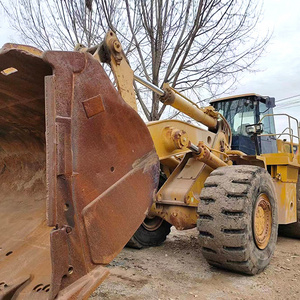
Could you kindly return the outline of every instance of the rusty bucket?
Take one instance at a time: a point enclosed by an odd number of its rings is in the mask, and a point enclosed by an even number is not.
[[[153,198],[158,181],[159,171],[158,159],[148,129],[137,113],[124,102],[99,63],[89,54],[85,53],[52,51],[43,53],[35,48],[25,46],[6,44],[0,52],[0,257],[0,299],[86,299],[108,274],[105,266],[118,254],[142,222]]]

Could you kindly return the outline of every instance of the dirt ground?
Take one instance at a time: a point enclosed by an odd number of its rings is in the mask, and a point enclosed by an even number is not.
[[[154,299],[158,300],[193,299],[197,298],[206,300],[221,299],[247,300],[258,299],[300,299],[300,241],[279,237],[275,254],[268,268],[260,274],[255,276],[244,276],[220,270],[209,266],[206,262],[201,253],[197,238],[197,229],[181,232],[173,229],[163,246],[139,250],[125,248],[109,266],[111,274],[93,294],[89,300],[104,299]]]

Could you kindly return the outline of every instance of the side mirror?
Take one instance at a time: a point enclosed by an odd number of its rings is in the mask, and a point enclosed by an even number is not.
[[[267,108],[274,108],[276,106],[275,103],[275,98],[273,97],[267,97],[266,100],[266,104]]]
[[[262,123],[258,123],[258,124],[247,125],[246,127],[246,131],[248,135],[257,135],[262,133],[263,131],[263,125]]]

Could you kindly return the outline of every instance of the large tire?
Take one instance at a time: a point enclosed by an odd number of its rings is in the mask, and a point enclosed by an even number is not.
[[[248,166],[232,166],[219,168],[211,173],[207,179],[202,190],[198,210],[199,217],[198,222],[198,227],[202,252],[209,264],[237,272],[254,275],[264,270],[269,263],[274,251],[277,239],[278,226],[277,211],[277,203],[275,191],[271,176],[263,169],[259,167],[246,165]]]
[[[159,246],[165,241],[167,236],[170,232],[171,224],[162,219],[158,217],[150,218],[147,217],[132,237],[129,241],[126,246],[133,248],[140,249],[147,247]]]
[[[284,225],[280,225],[279,228],[279,234],[283,236],[300,239],[300,174],[298,174],[298,179],[296,187],[296,191],[297,195],[296,194],[297,200],[297,220],[295,223]]]

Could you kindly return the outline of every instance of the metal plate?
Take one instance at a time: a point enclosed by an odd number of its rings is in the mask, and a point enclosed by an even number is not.
[[[141,223],[152,200],[158,180],[158,158],[155,152],[152,140],[146,126],[134,110],[125,103],[113,86],[100,64],[88,54],[69,52],[46,52],[41,58],[20,50],[8,49],[0,54],[0,71],[12,67],[19,71],[7,75],[0,74],[0,242],[0,298],[6,296],[15,294],[18,299],[52,299],[57,295],[80,295],[81,299],[86,298],[108,273],[98,265],[108,263],[117,255]],[[86,275],[95,269],[93,277]]]

